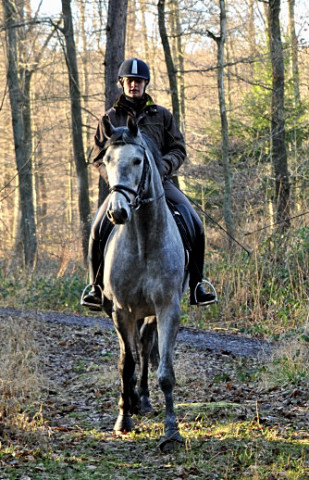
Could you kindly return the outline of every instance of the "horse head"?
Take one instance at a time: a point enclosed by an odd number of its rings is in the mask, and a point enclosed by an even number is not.
[[[107,116],[103,116],[103,123],[104,133],[107,139],[103,161],[106,171],[110,188],[110,198],[107,210],[107,215],[110,221],[115,224],[123,224],[130,220],[132,213],[132,209],[137,209],[140,205],[141,196],[148,181],[150,167],[149,160],[146,153],[146,145],[134,119],[133,120],[130,116],[126,127],[114,127]]]

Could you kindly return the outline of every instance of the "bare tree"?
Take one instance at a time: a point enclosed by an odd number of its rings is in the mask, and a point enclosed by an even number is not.
[[[37,249],[37,236],[33,193],[32,170],[32,137],[31,118],[30,95],[31,77],[37,66],[44,49],[48,42],[48,38],[39,54],[29,63],[27,59],[26,25],[25,10],[26,2],[22,0],[16,1],[2,0],[6,32],[7,74],[7,79],[10,99],[16,162],[19,181],[19,194],[21,213],[21,227],[25,266],[33,268]]]
[[[294,88],[294,92],[295,106],[297,106],[300,102],[299,76],[298,55],[298,42],[295,30],[295,0],[288,0],[289,12],[289,33],[291,45],[291,70]]]
[[[180,15],[179,2],[178,0],[171,0],[172,16],[172,31],[174,39],[175,51],[174,57],[177,63],[177,78],[178,94],[180,105],[180,127],[184,134],[185,130],[185,86],[184,65],[184,51],[182,41],[182,31]]]
[[[108,15],[106,29],[106,48],[104,65],[105,63],[105,106],[106,110],[110,108],[120,93],[118,85],[118,71],[120,66],[124,59],[125,53],[126,26],[127,10],[128,0],[109,0],[108,7]],[[106,183],[101,176],[100,178],[99,185],[99,206],[104,200],[108,193],[108,188]]]
[[[219,101],[221,124],[221,130],[222,142],[221,146],[222,152],[222,161],[224,173],[224,179],[225,183],[223,203],[223,210],[226,228],[229,235],[229,239],[234,236],[234,224],[232,214],[232,180],[229,156],[229,147],[228,124],[225,95],[224,80],[224,46],[226,38],[226,19],[225,0],[220,0],[220,34],[218,37],[210,31],[207,31],[208,36],[215,40],[217,47],[217,62],[218,72],[217,77]],[[232,246],[231,239],[230,241],[230,249]]]
[[[109,0],[108,9],[108,15],[106,29],[106,40],[105,65],[105,105],[106,109],[110,108],[119,94],[118,81],[118,71],[120,66],[124,59],[125,51],[126,27],[127,8],[128,0]]]
[[[88,243],[90,232],[90,212],[89,191],[87,166],[85,158],[83,140],[81,106],[81,98],[75,46],[71,7],[71,0],[62,0],[63,22],[64,20],[63,32],[65,39],[65,56],[69,74],[70,95],[71,111],[73,148],[76,171],[78,179],[78,196],[80,220],[82,237],[82,242],[84,261],[86,262],[88,254]]]
[[[177,81],[176,71],[173,60],[170,46],[166,27],[165,18],[165,0],[158,0],[158,16],[159,30],[162,44],[164,52],[168,75],[171,94],[173,115],[175,119],[176,124],[180,127],[180,111],[178,94]]]
[[[284,64],[280,28],[280,21],[279,17],[280,11],[280,0],[269,0],[269,37],[270,53],[272,68],[272,112],[271,127],[272,149],[272,159],[275,177],[275,196],[277,208],[277,212],[276,219],[282,231],[286,230],[290,225],[289,217],[290,207],[289,203],[290,189],[285,138],[285,122],[284,99]]]

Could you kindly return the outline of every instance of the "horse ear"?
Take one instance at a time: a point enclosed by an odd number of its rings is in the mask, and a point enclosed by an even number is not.
[[[138,127],[134,118],[128,115],[127,126],[130,131],[130,132],[133,136],[137,136],[138,132]]]
[[[104,133],[107,138],[111,138],[112,134],[114,133],[115,129],[111,123],[109,118],[108,115],[104,115],[102,120],[103,124],[103,129]]]

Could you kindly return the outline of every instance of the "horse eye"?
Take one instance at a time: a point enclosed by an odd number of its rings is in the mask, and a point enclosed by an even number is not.
[[[141,159],[139,158],[134,158],[133,161],[133,165],[137,165],[136,166],[140,164],[141,163]]]

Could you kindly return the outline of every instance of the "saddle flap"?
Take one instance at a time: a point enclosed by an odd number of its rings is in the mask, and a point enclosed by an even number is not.
[[[186,205],[181,204],[175,205],[168,201],[168,205],[171,212],[179,230],[181,237],[183,242],[184,248],[190,252],[192,250],[194,243],[194,239],[195,231],[194,226],[191,215]]]

